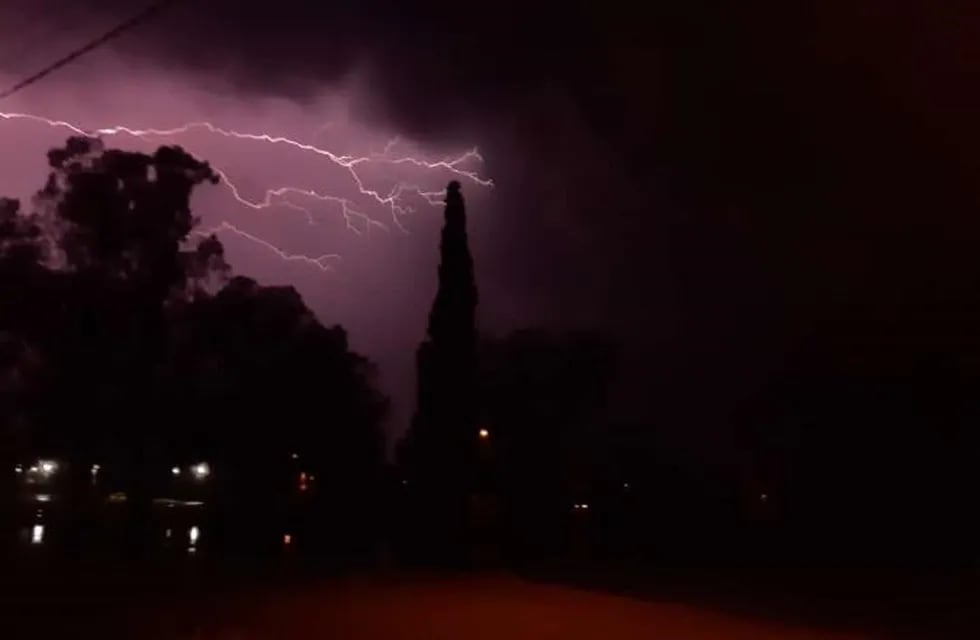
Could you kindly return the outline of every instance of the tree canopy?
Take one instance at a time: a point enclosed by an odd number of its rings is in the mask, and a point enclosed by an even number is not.
[[[177,147],[162,147],[151,154],[105,149],[99,140],[77,136],[48,154],[50,175],[27,209],[15,200],[0,199],[0,410],[7,440],[21,451],[65,453],[82,458],[114,458],[134,464],[166,457],[207,456],[234,464],[297,449],[337,473],[378,466],[382,453],[380,425],[387,403],[373,385],[374,365],[350,349],[343,328],[323,326],[292,287],[266,287],[231,272],[219,239],[195,235],[196,220],[189,205],[192,192],[200,185],[220,181],[209,165]]]

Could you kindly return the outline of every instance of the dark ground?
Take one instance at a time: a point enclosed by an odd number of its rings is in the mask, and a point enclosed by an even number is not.
[[[59,521],[46,512],[39,520],[34,512],[0,549],[0,640],[7,638],[132,638],[168,640],[191,638],[345,638],[422,639],[455,638],[650,638],[654,640],[696,640],[702,638],[863,638],[889,640],[980,639],[980,574],[976,570],[938,571],[830,569],[658,568],[656,563],[619,558],[614,564],[573,554],[548,565],[516,572],[501,570],[499,561],[482,570],[439,573],[398,568],[389,555],[361,559],[356,566],[336,562],[305,546],[303,536],[292,536],[289,545],[280,537],[260,554],[247,552],[235,555],[216,541],[211,523],[200,513],[168,509],[146,544],[128,545],[109,537],[88,548],[59,534]],[[30,525],[47,522],[43,540],[32,544]],[[200,524],[200,540],[189,545],[188,532]]]
[[[658,570],[617,568],[582,571],[554,571],[551,578],[565,584],[620,594],[649,601],[684,603],[745,618],[778,621],[792,626],[861,633],[865,637],[896,639],[951,639],[980,637],[980,575],[975,571],[831,568],[817,569],[666,569]]]
[[[669,640],[697,640],[703,638],[761,639],[908,638],[937,640],[979,637],[976,581],[963,576],[823,570],[819,572],[673,571],[653,575],[618,571],[537,572],[520,576],[504,572],[438,573],[373,569],[352,571],[313,565],[287,553],[274,562],[231,565],[202,553],[131,563],[30,556],[35,549],[7,561],[2,580],[2,638],[134,638],[159,639],[210,638],[346,638],[422,639],[457,638],[645,638]]]

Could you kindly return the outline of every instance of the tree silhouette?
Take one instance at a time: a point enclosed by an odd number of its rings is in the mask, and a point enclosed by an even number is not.
[[[429,317],[427,336],[418,349],[418,400],[410,440],[415,455],[427,458],[423,466],[438,474],[432,466],[454,468],[464,460],[468,442],[472,441],[476,417],[474,390],[476,367],[476,339],[475,314],[477,295],[467,237],[465,207],[458,182],[451,182],[447,189],[444,227],[440,246],[439,287]]]
[[[104,149],[99,141],[78,137],[48,154],[51,173],[27,214],[12,200],[0,200],[0,402],[6,439],[25,451],[51,453],[120,469],[134,495],[145,500],[175,460],[210,459],[224,466],[230,496],[280,469],[288,452],[303,452],[305,468],[322,476],[323,495],[349,482],[356,489],[343,493],[345,503],[362,503],[375,487],[382,453],[379,425],[387,404],[374,387],[372,363],[350,351],[343,329],[322,327],[294,289],[263,287],[244,277],[231,278],[221,243],[214,236],[191,241],[196,221],[190,210],[190,194],[198,185],[219,180],[209,166],[176,147],[162,147],[151,155]]]
[[[417,408],[408,434],[400,445],[399,458],[412,486],[413,495],[420,500],[413,506],[424,529],[416,532],[418,541],[439,553],[454,553],[450,550],[461,541],[468,492],[472,489],[471,468],[476,450],[476,338],[475,315],[478,296],[467,238],[465,206],[459,183],[454,181],[447,186],[445,218],[440,247],[439,288],[429,316],[427,336],[417,352],[418,380]]]
[[[378,506],[383,456],[380,424],[388,403],[373,387],[374,365],[349,350],[346,333],[339,325],[328,329],[319,323],[292,287],[263,287],[248,278],[235,277],[214,296],[202,296],[174,308],[166,388],[171,395],[165,406],[171,408],[169,440],[175,458],[193,453],[192,459],[211,460],[224,471],[234,491],[223,495],[229,516],[245,515],[252,530],[264,512],[258,505],[282,506],[297,489],[297,474],[303,472],[318,479],[316,497],[329,512],[331,525],[318,532],[336,542],[338,534],[351,534],[343,540],[348,544],[369,542],[366,531]]]
[[[589,503],[604,491],[609,470],[605,429],[607,393],[613,379],[615,359],[612,347],[596,332],[582,330],[559,335],[539,329],[525,329],[499,339],[486,339],[481,343],[480,356],[481,407],[486,427],[492,435],[492,459],[496,486],[504,509],[506,542],[519,557],[544,558],[558,549],[569,511],[574,503]]]
[[[193,226],[188,200],[194,185],[217,178],[209,167],[176,148],[162,148],[153,155],[104,150],[98,141],[80,137],[49,153],[50,176],[35,199],[36,211],[26,215],[8,202],[4,207],[0,241],[5,305],[0,311],[0,325],[39,355],[42,370],[34,394],[37,399],[31,411],[31,437],[35,447],[91,453],[108,440],[148,432],[143,420],[134,420],[151,401],[153,364],[165,350],[165,306],[175,290],[187,282],[183,263],[193,251],[180,248]]]
[[[976,398],[978,371],[970,357],[907,341],[902,344],[839,338],[817,340],[791,360],[779,381],[765,390],[741,419],[744,447],[752,453],[754,470],[782,497],[781,521],[787,541],[807,550],[805,561],[829,561],[896,566],[919,563],[934,564],[972,562],[978,526],[967,505],[976,501],[978,438],[975,423],[980,411]]]

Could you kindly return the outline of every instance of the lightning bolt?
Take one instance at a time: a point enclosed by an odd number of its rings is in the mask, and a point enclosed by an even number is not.
[[[207,237],[225,230],[262,246],[274,253],[283,260],[287,262],[300,262],[315,267],[324,272],[330,272],[334,271],[333,263],[342,259],[339,254],[324,254],[317,257],[313,257],[302,254],[289,254],[277,246],[253,234],[247,232],[224,220],[219,224],[208,229],[191,231],[194,236]]]
[[[493,181],[470,168],[474,163],[481,164],[485,161],[475,147],[458,155],[435,160],[396,154],[395,149],[401,143],[399,138],[391,139],[381,152],[361,156],[337,154],[311,143],[273,134],[248,132],[224,128],[207,121],[193,122],[169,129],[146,128],[142,129],[119,125],[89,130],[69,121],[53,119],[30,113],[0,112],[0,121],[26,121],[54,128],[64,129],[78,135],[97,138],[127,136],[147,142],[156,139],[172,139],[198,132],[227,139],[289,147],[301,153],[317,156],[346,172],[360,196],[387,210],[390,214],[391,224],[402,232],[409,233],[400,218],[415,211],[405,200],[415,195],[431,205],[441,204],[445,190],[433,191],[424,189],[418,185],[400,181],[386,192],[368,186],[360,171],[369,166],[409,167],[424,171],[440,171],[482,187],[493,187]],[[359,235],[368,233],[373,229],[389,232],[389,225],[360,210],[352,199],[294,186],[278,186],[265,189],[262,199],[248,199],[224,169],[212,165],[224,185],[239,204],[255,211],[283,207],[304,213],[309,224],[316,224],[312,211],[294,200],[336,204],[348,230]],[[243,230],[226,220],[206,231],[194,232],[200,235],[227,231],[257,244],[274,253],[284,261],[301,263],[326,271],[332,271],[334,263],[341,259],[337,254],[310,255],[290,253],[272,242]]]

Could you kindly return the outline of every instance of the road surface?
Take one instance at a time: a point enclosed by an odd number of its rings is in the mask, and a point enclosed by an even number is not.
[[[680,604],[653,602],[559,586],[531,583],[509,576],[457,577],[422,577],[414,575],[341,580],[270,595],[259,592],[234,597],[223,603],[199,603],[192,628],[176,619],[171,611],[141,617],[158,637],[225,640],[306,640],[310,639],[377,640],[558,640],[635,638],[649,640],[856,640],[870,636],[788,627],[779,623],[742,619],[727,614]]]

